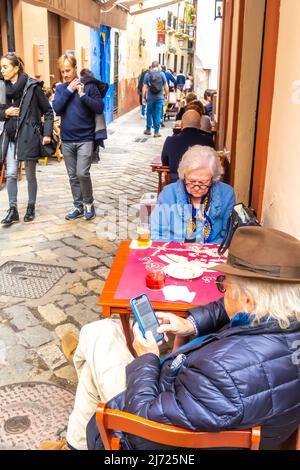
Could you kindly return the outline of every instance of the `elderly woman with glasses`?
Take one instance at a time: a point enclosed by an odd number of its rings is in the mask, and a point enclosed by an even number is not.
[[[235,203],[234,191],[232,187],[220,181],[223,171],[217,153],[210,147],[196,145],[190,148],[183,156],[178,168],[179,180],[165,187],[159,196],[157,205],[151,215],[151,239],[157,241],[165,241],[211,243],[220,243],[226,230],[227,221]]]

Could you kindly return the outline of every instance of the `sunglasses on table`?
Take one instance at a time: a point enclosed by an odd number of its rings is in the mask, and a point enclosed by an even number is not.
[[[226,288],[224,282],[226,277],[224,276],[226,275],[220,275],[216,278],[215,283],[216,285],[218,290],[222,293],[224,293],[226,292]]]

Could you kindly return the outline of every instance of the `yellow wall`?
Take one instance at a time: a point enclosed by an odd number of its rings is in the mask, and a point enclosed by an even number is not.
[[[299,48],[300,38],[299,20],[300,16],[300,0],[281,0],[280,19],[274,94],[270,135],[266,181],[264,194],[263,217],[265,225],[285,231],[300,239],[300,140],[299,136],[300,124],[300,52]]]
[[[47,10],[43,8],[34,6],[24,2],[22,2],[22,32],[18,31],[16,35],[23,35],[23,39],[24,59],[26,72],[31,76],[35,77],[33,54],[33,44],[44,44],[44,60],[38,62],[38,70],[39,75],[38,79],[45,81],[45,84],[49,84],[49,64],[48,39]]]

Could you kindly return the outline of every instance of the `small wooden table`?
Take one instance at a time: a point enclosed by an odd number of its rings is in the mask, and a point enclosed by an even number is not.
[[[129,349],[132,350],[132,342],[131,333],[129,325],[129,319],[132,312],[129,303],[129,299],[115,299],[114,297],[127,262],[130,251],[130,241],[121,241],[118,249],[108,277],[103,287],[98,303],[101,306],[104,317],[108,318],[113,314],[119,314]],[[187,316],[187,310],[197,305],[191,304],[175,302],[151,302],[156,311],[164,311],[171,312],[180,316]]]
[[[157,156],[152,162],[151,164],[151,168],[152,172],[156,172],[158,174],[158,178],[157,195],[159,195],[162,190],[163,180],[163,175],[164,177],[164,181],[166,185],[170,183],[170,171],[169,166],[163,166],[161,160],[161,156]]]

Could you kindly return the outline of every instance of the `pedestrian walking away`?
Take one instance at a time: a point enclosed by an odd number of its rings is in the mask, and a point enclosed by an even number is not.
[[[147,135],[151,135],[152,122],[154,129],[154,137],[160,137],[159,130],[162,117],[164,101],[168,99],[169,89],[166,77],[164,73],[160,71],[158,62],[154,60],[150,71],[146,73],[144,80],[143,93],[143,104],[147,104],[147,111],[146,130],[143,132]]]
[[[61,130],[62,150],[73,196],[73,206],[66,216],[66,220],[73,220],[83,216],[87,220],[91,220],[95,217],[95,213],[92,183],[90,173],[90,169],[94,152],[95,130],[95,116],[103,113],[104,106],[98,86],[92,80],[85,84],[82,83],[77,73],[77,62],[75,57],[71,55],[65,54],[60,57],[58,61],[60,70],[64,83],[57,86],[53,103],[53,107],[57,115],[61,115]]]
[[[49,102],[42,89],[43,83],[24,74],[24,62],[15,53],[9,52],[1,57],[1,70],[4,80],[0,81],[1,88],[0,121],[4,122],[0,150],[0,162],[6,161],[6,184],[9,202],[9,207],[6,217],[0,222],[4,226],[9,226],[19,221],[19,215],[17,205],[18,186],[17,182],[19,162],[24,160],[28,189],[28,203],[23,222],[32,222],[35,217],[35,207],[37,195],[36,162],[41,155],[41,146],[50,144],[53,127],[53,111]],[[41,119],[43,115],[44,121],[43,127]]]

